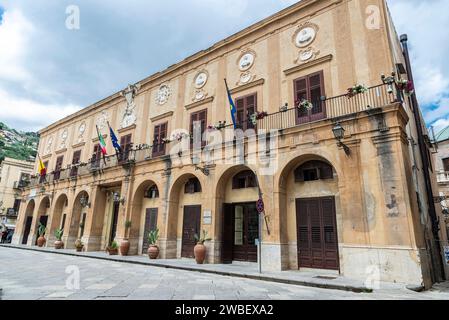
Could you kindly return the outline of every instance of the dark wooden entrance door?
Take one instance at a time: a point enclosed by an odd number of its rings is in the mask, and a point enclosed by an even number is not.
[[[22,241],[22,244],[25,245],[27,244],[29,235],[31,230],[32,222],[33,218],[32,216],[28,216],[26,219],[25,228]]]
[[[111,231],[110,235],[109,244],[111,244],[114,240],[116,236],[117,227],[119,211],[120,203],[118,202],[114,202],[113,209],[113,214],[111,227]]]
[[[223,225],[223,240],[222,259],[224,263],[229,263],[232,261],[240,261],[257,262],[257,250],[256,241],[259,237],[259,215],[256,208],[256,203],[252,202],[251,203],[231,204],[225,204],[224,208]]]
[[[37,239],[39,236],[39,228],[40,224],[41,224],[46,227],[47,225],[48,220],[48,216],[42,216],[39,218],[39,222],[37,226],[36,235],[36,239],[35,243],[37,246]]]
[[[151,208],[146,210],[145,222],[144,231],[143,241],[142,254],[146,254],[149,247],[149,243],[148,236],[151,231],[155,231],[157,228],[158,208]]]
[[[196,244],[195,238],[195,234],[200,234],[201,220],[201,206],[185,206],[184,208],[183,231],[181,256],[184,258],[194,258],[194,248]]]
[[[335,207],[335,201],[334,197],[326,197],[324,198],[302,199],[296,199],[297,230],[298,248],[298,263],[299,267],[339,270],[338,238],[337,235]]]

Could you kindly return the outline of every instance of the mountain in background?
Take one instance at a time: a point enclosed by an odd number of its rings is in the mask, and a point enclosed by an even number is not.
[[[10,128],[4,123],[0,122],[0,163],[7,157],[22,160],[34,161],[37,153],[37,149],[39,141],[39,135],[34,132],[23,132]]]

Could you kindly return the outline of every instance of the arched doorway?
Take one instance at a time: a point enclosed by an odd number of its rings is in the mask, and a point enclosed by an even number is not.
[[[52,215],[51,216],[51,223],[49,229],[48,236],[49,234],[49,239],[48,239],[50,243],[54,240],[54,235],[56,230],[59,229],[63,229],[64,233],[65,233],[64,227],[66,221],[68,205],[68,199],[67,195],[63,194],[57,198],[57,199],[54,206]]]
[[[33,199],[28,202],[25,212],[24,225],[24,230],[21,244],[26,245],[28,244],[28,239],[31,231],[33,219],[33,215],[35,207],[35,202]]]
[[[36,246],[37,242],[39,227],[41,224],[45,227],[47,227],[49,214],[49,210],[51,205],[49,197],[44,197],[40,202],[37,214],[37,218],[35,222],[34,223],[34,235],[33,242]],[[46,230],[45,235],[49,234],[48,230]],[[48,242],[47,240],[47,244],[48,246]]]
[[[66,248],[72,249],[75,248],[75,243],[77,239],[81,239],[83,237],[85,229],[85,225],[87,216],[87,212],[89,204],[89,194],[85,191],[81,191],[77,196],[74,201],[72,208],[72,212],[68,226],[64,233],[67,234],[67,240],[65,244]]]
[[[141,183],[136,190],[131,205],[131,227],[129,231],[129,235],[125,235],[129,238],[131,244],[129,254],[146,254],[149,246],[148,238],[149,232],[158,229],[159,217],[160,212],[159,208],[161,207],[159,189],[156,183],[152,180],[148,180]]]
[[[237,166],[227,170],[221,177],[217,185],[217,206],[222,207],[221,228],[222,250],[221,254],[223,263],[232,263],[232,261],[238,261],[257,262],[257,239],[259,239],[259,215],[256,206],[257,201],[259,198],[259,189],[256,175],[251,169],[245,166]]]
[[[293,160],[285,167],[282,173],[279,186],[280,194],[280,206],[281,220],[286,222],[281,228],[282,240],[289,243],[289,260],[290,268],[295,269],[307,268],[335,270],[340,270],[339,247],[337,221],[337,205],[339,201],[338,177],[334,168],[326,159],[318,156],[306,155]]]
[[[192,174],[185,174],[178,178],[174,183],[171,189],[169,203],[169,215],[167,229],[167,257],[173,257],[174,253],[177,258],[194,258],[195,235],[201,233],[201,217],[203,198],[203,188],[199,178]],[[176,251],[172,252],[175,247]]]

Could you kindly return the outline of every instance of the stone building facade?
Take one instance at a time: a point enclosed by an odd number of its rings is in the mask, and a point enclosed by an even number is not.
[[[379,273],[380,280],[429,285],[444,277],[441,253],[430,218],[431,209],[426,192],[420,155],[412,141],[417,139],[419,126],[415,120],[411,100],[381,75],[396,72],[396,79],[407,79],[406,62],[384,0],[304,0],[176,64],[41,130],[40,154],[49,169],[46,177],[37,177],[26,191],[14,243],[34,245],[38,221],[48,226],[48,246],[52,246],[54,229],[63,227],[65,248],[73,248],[76,239],[81,237],[88,251],[104,250],[111,241],[130,238],[132,254],[145,254],[148,231],[159,227],[161,258],[170,259],[193,256],[194,234],[205,229],[213,240],[207,243],[209,264],[257,260],[256,239],[261,239],[262,270],[326,269],[360,280]],[[233,129],[225,83],[226,79],[237,109],[238,131]],[[123,153],[114,155],[108,122],[119,137]],[[104,159],[99,155],[97,127],[105,139],[110,156]],[[368,87],[353,96],[347,96],[348,88],[360,83]],[[126,235],[125,221],[131,221],[131,228]],[[263,199],[264,215],[257,213]],[[197,151],[190,151],[192,136]],[[198,131],[207,142],[196,139]]]
[[[5,158],[3,162],[0,165],[0,224],[11,228],[15,227],[17,218],[22,202],[22,197],[21,193],[23,188],[34,172],[34,163],[32,162],[18,160],[10,158]]]

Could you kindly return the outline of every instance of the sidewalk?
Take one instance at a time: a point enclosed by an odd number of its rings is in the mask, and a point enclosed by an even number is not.
[[[258,265],[254,263],[235,263],[227,265],[213,264],[198,265],[194,260],[188,259],[151,260],[146,256],[110,256],[105,252],[85,252],[79,253],[74,250],[66,250],[68,249],[57,250],[53,248],[44,248],[1,244],[0,248],[10,248],[43,252],[57,254],[104,260],[125,263],[145,265],[156,267],[175,269],[196,272],[243,278],[312,287],[350,291],[358,293],[362,292],[369,293],[374,291],[365,286],[362,281],[336,275],[331,275],[318,271],[300,271],[264,272],[261,275],[258,271]],[[405,285],[382,282],[380,286],[382,290],[405,290]]]

